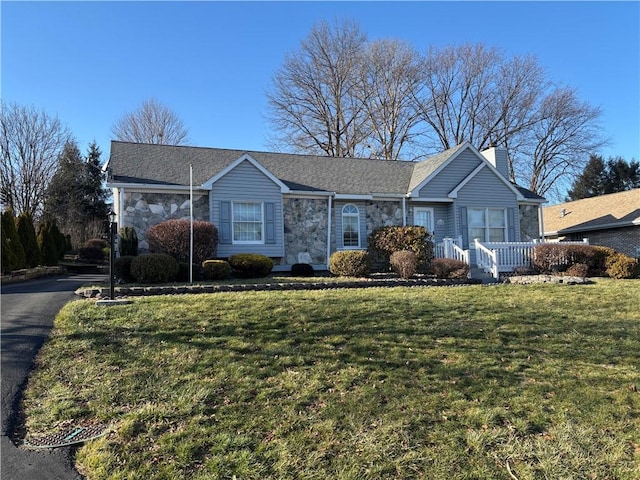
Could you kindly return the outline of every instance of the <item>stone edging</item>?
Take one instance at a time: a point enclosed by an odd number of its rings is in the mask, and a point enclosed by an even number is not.
[[[121,287],[115,287],[115,298],[121,297],[186,294],[254,291],[316,290],[355,288],[390,287],[467,286],[480,283],[470,280],[417,279],[413,280],[388,279],[386,280],[362,280],[342,282],[283,283],[261,284],[219,285],[191,285],[169,286]],[[82,288],[75,291],[76,295],[86,298],[92,298],[101,299],[109,296],[110,290],[107,286],[98,288]]]
[[[510,276],[504,279],[504,283],[519,284],[538,284],[542,283],[563,284],[571,285],[582,284],[589,284],[593,282],[587,278],[582,277],[570,276],[544,275],[524,275],[520,276]]]

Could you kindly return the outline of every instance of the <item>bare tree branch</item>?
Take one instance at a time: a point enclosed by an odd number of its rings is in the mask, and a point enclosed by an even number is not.
[[[27,211],[35,218],[39,218],[48,185],[55,172],[59,155],[70,136],[68,129],[62,125],[58,117],[50,117],[43,111],[38,111],[34,108],[2,103],[0,109],[0,153],[2,165],[0,176],[0,189],[1,201],[19,215]]]
[[[174,112],[154,98],[143,101],[139,109],[126,114],[115,123],[111,130],[113,135],[116,140],[129,142],[174,145],[186,145],[188,141],[188,130]]]

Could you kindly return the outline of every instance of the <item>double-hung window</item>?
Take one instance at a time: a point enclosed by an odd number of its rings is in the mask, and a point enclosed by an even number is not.
[[[263,203],[259,202],[243,202],[232,202],[232,217],[233,243],[264,243]]]
[[[506,209],[498,208],[468,208],[467,213],[468,221],[469,243],[471,246],[476,238],[482,242],[505,242],[507,238],[507,232]]]
[[[352,204],[348,204],[343,207],[342,212],[343,245],[346,248],[357,248],[360,246],[359,235],[360,225],[358,208]]]

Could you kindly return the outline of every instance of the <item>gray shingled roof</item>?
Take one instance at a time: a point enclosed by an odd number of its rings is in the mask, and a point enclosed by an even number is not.
[[[201,185],[243,155],[248,154],[262,165],[292,190],[303,191],[326,191],[341,194],[406,194],[422,182],[467,144],[462,144],[420,162],[389,161],[357,158],[337,158],[331,157],[185,146],[154,145],[112,141],[109,163],[111,181],[116,182],[165,185],[189,185],[189,163],[193,164],[193,185]],[[528,190],[518,187],[526,198]]]
[[[379,160],[329,157],[196,147],[141,144],[112,141],[109,165],[113,182],[177,185],[189,185],[189,163],[193,164],[193,180],[195,185],[200,185],[232,163],[244,154],[248,154],[293,190],[324,191],[352,194],[402,194],[407,192],[415,164],[410,162],[394,162]]]

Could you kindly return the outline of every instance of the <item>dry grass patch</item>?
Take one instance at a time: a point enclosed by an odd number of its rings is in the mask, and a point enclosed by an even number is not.
[[[77,463],[89,479],[256,479],[509,478],[507,467],[521,480],[539,478],[600,478],[631,479],[640,477],[640,385],[638,369],[640,362],[640,281],[603,281],[594,285],[576,286],[553,285],[440,288],[419,288],[235,293],[136,298],[131,305],[100,308],[85,300],[70,304],[59,314],[51,340],[43,349],[25,397],[28,432],[55,430],[62,422],[113,422],[115,433],[81,447]]]

